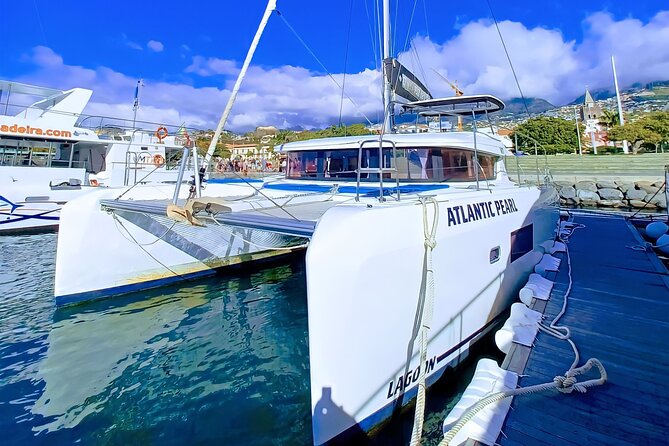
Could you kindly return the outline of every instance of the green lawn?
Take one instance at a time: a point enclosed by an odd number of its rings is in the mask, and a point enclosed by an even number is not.
[[[516,178],[518,170],[517,163],[518,162],[522,178],[536,176],[537,164],[540,172],[547,166],[553,176],[602,177],[628,176],[649,177],[663,177],[665,165],[669,165],[669,153],[659,154],[622,155],[562,155],[506,157],[506,164],[507,170],[512,178]]]

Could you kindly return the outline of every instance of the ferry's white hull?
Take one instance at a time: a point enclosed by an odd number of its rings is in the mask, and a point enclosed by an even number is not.
[[[322,217],[310,243],[306,258],[309,323],[310,362],[314,438],[315,444],[322,444],[333,438],[365,432],[390,415],[394,406],[405,404],[415,391],[420,372],[416,320],[421,284],[424,279],[425,252],[422,207],[415,201],[408,205],[341,206],[331,210]],[[434,314],[430,332],[427,359],[428,381],[435,381],[446,366],[459,360],[479,334],[508,306],[542,254],[539,250],[531,251],[510,263],[511,232],[531,225],[530,249],[553,236],[558,214],[556,207],[548,205],[554,201],[554,192],[541,197],[537,188],[514,189],[463,193],[461,197],[438,196],[440,217],[437,232],[437,244],[433,252],[434,290]],[[491,202],[492,214],[472,219],[467,205]],[[500,260],[490,263],[490,253],[496,247],[500,248]],[[517,210],[507,209],[495,207],[500,202],[513,204]],[[465,212],[463,216],[458,215],[457,206]],[[430,222],[433,207],[428,204]]]
[[[0,234],[19,233],[33,231],[56,229],[58,225],[61,207],[67,202],[96,189],[85,185],[71,188],[50,186],[73,179],[83,183],[85,179],[85,169],[0,166]]]

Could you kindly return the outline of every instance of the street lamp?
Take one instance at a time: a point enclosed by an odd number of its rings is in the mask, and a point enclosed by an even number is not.
[[[576,127],[578,141],[579,151],[579,155],[582,156],[582,146],[580,134],[580,129],[579,129],[577,112],[578,106],[576,106],[574,110],[574,115]]]

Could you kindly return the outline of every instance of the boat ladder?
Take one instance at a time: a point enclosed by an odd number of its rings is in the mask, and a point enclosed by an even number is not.
[[[358,157],[356,173],[357,178],[355,202],[359,202],[360,194],[360,190],[361,174],[365,173],[370,174],[378,173],[379,183],[379,202],[385,202],[383,183],[383,177],[384,173],[395,173],[397,195],[395,200],[400,201],[400,194],[399,175],[396,166],[397,155],[395,142],[390,140],[379,138],[381,139],[374,139],[364,140],[360,142],[358,150]],[[378,167],[363,167],[362,164],[364,146],[374,144],[378,144]],[[383,155],[384,143],[392,145],[392,157],[390,165],[396,167],[384,167],[384,159]]]

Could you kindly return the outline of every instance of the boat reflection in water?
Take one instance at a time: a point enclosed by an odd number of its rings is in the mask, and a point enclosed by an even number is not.
[[[298,263],[267,269],[255,274],[208,280],[197,285],[167,288],[148,296],[144,295],[86,305],[58,311],[48,339],[48,350],[37,375],[44,383],[44,390],[32,408],[32,413],[44,418],[32,428],[39,434],[61,436],[63,429],[73,429],[77,439],[82,435],[96,441],[154,441],[160,438],[170,441],[237,441],[247,435],[260,443],[283,435],[286,442],[307,443],[311,442],[308,384],[308,364],[305,290],[303,265]],[[280,428],[282,423],[293,425],[292,429]],[[267,439],[261,433],[267,429]]]

